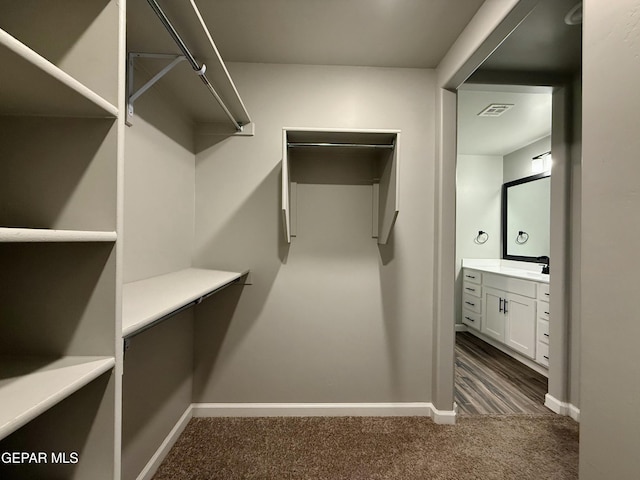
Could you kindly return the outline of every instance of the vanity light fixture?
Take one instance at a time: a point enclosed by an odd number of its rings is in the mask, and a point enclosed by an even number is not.
[[[550,151],[539,155],[532,158],[531,171],[534,174],[540,173],[551,170],[552,164],[552,157]]]

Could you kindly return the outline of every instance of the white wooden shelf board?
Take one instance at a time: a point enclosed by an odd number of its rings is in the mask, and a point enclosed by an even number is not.
[[[4,31],[0,29],[0,86],[0,113],[7,115],[18,115],[114,118],[118,116],[118,108],[106,100],[41,56]]]
[[[161,6],[182,37],[197,61],[206,65],[206,75],[236,120],[246,126],[251,120],[228,71],[207,28],[202,24],[198,9],[193,2],[159,1]],[[187,62],[183,62],[174,68],[158,82],[166,93],[168,90],[196,123],[231,124],[224,112],[197,74]],[[127,30],[127,51],[139,53],[160,53],[181,55],[181,52],[155,14],[146,2],[129,2],[127,6],[127,17],[130,24],[136,26]],[[151,77],[169,62],[150,59],[137,59],[135,63]]]
[[[201,298],[206,295],[230,284],[242,277],[248,272],[233,272],[191,268],[167,274],[125,284],[123,288],[123,317],[122,321],[123,329],[122,336],[126,337],[146,327],[150,324]]]
[[[14,228],[0,227],[0,243],[9,243],[32,242],[34,243],[43,242],[114,242],[117,238],[116,232],[108,231],[85,231],[63,230],[38,229],[22,228]]]
[[[114,357],[96,357],[76,356],[51,359],[40,357],[0,357],[0,438],[4,438],[115,366]]]

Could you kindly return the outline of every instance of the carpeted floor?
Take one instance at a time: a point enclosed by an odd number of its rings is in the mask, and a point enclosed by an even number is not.
[[[154,480],[214,480],[256,479],[265,480],[418,480],[511,480],[565,480],[578,478],[578,424],[569,418],[553,415],[484,415],[480,416],[459,416],[456,426],[437,425],[425,417],[306,417],[236,418],[193,418],[155,475]]]

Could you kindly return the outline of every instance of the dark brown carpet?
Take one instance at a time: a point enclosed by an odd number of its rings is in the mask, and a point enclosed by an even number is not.
[[[479,416],[460,416],[456,426],[434,424],[428,417],[347,417],[193,418],[155,475],[154,480],[185,479],[336,480],[469,480],[561,480],[578,478],[578,424],[569,418],[552,415],[483,415]]]

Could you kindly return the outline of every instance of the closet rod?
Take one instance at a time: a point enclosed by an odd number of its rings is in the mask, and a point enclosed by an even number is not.
[[[149,5],[154,11],[187,60],[223,110],[238,132],[242,132],[242,126],[235,118],[229,110],[208,79],[206,75],[206,65],[200,65],[190,51],[183,40],[159,5],[156,0],[147,0]]]
[[[388,149],[392,149],[396,146],[392,144],[368,144],[346,143],[322,143],[300,142],[289,142],[287,147],[336,147],[359,148],[367,148]]]

